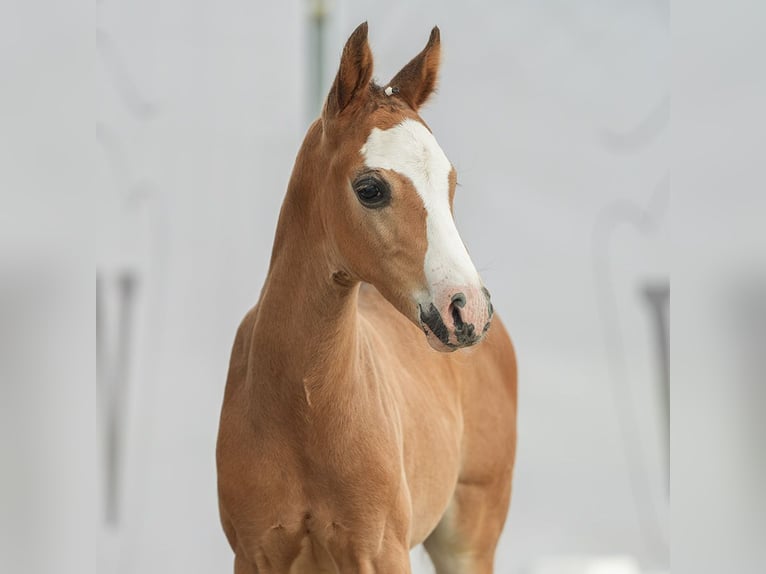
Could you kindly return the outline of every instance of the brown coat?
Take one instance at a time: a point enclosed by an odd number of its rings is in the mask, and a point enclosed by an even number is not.
[[[424,206],[410,181],[394,173],[382,173],[396,200],[382,210],[361,208],[350,184],[365,168],[359,151],[373,128],[387,129],[408,118],[422,122],[416,111],[434,89],[439,60],[439,33],[435,28],[425,49],[390,82],[399,92],[390,94],[371,83],[372,61],[364,23],[350,37],[322,116],[311,127],[299,152],[279,219],[269,272],[258,303],[244,318],[235,338],[222,410],[217,453],[220,510],[224,529],[235,554],[236,574],[307,572],[410,572],[409,549],[423,541],[439,573],[491,572],[495,547],[508,511],[516,438],[516,363],[511,341],[496,315],[488,332],[467,342],[455,336],[455,330],[473,314],[491,319],[489,298],[474,312],[445,300],[456,324],[439,342],[410,295],[428,291],[422,264],[428,247]],[[425,340],[423,330],[434,348],[449,350],[474,345],[451,353],[436,353]],[[455,184],[454,169],[450,175],[450,204]]]

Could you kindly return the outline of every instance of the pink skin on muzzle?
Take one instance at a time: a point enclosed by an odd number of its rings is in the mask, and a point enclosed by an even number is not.
[[[490,325],[493,311],[489,293],[484,287],[466,286],[454,287],[437,293],[429,305],[419,305],[420,321],[430,346],[438,351],[447,352],[477,344],[483,339]]]

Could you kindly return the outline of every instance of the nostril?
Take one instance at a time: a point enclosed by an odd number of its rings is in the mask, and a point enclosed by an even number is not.
[[[452,304],[459,308],[463,308],[466,303],[466,298],[463,292],[459,292],[452,296],[451,300]]]
[[[494,309],[492,304],[491,301],[491,297],[489,292],[486,287],[482,287],[482,292],[484,293],[486,300],[489,318],[491,319],[494,313]],[[486,328],[485,326],[485,332],[486,330],[487,326]]]
[[[452,296],[451,303],[449,308],[456,330],[461,330],[464,324],[460,311],[460,309],[464,307],[466,303],[466,298],[463,292],[458,292]]]
[[[456,329],[460,330],[464,324],[462,318],[458,304],[453,301],[453,303],[450,307],[452,318]]]

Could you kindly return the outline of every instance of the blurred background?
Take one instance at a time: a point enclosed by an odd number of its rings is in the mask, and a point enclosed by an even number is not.
[[[433,24],[441,26],[444,53],[440,91],[423,114],[461,176],[455,211],[459,228],[517,345],[520,364],[519,445],[513,504],[497,556],[498,574],[642,574],[668,572],[670,533],[674,574],[761,574],[766,571],[766,210],[766,4],[758,0],[673,0],[672,53],[668,1],[514,0],[507,2],[306,2],[98,0],[94,3],[6,0],[0,3],[0,572],[134,574],[231,572],[232,556],[218,523],[214,460],[215,435],[230,347],[240,318],[255,302],[266,271],[279,206],[297,148],[329,85],[345,38],[362,20],[369,20],[378,78],[383,83],[423,46]],[[414,573],[432,572],[421,549],[413,550]],[[673,507],[669,522],[668,476]],[[674,292],[669,306],[669,268]]]
[[[97,224],[98,572],[105,574],[205,573],[230,571],[233,558],[218,521],[214,453],[219,411],[231,345],[238,322],[256,301],[266,273],[276,221],[295,154],[334,77],[343,43],[358,23],[368,20],[378,82],[383,84],[423,47],[433,24],[441,27],[443,54],[439,91],[422,114],[458,171],[461,183],[455,206],[457,224],[515,342],[520,363],[519,442],[512,507],[497,556],[499,574],[629,574],[669,572],[669,172],[670,46],[668,2],[534,0],[492,3],[316,0],[203,2],[103,0],[97,3],[96,60],[96,147]],[[414,572],[433,572],[424,551],[414,550]]]

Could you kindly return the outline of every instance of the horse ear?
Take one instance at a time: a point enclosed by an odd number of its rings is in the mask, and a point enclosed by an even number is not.
[[[437,83],[441,52],[440,35],[439,28],[435,26],[432,30],[427,44],[424,49],[396,74],[389,84],[390,88],[407,102],[413,110],[417,111],[427,100],[434,91]]]
[[[366,95],[373,74],[373,57],[368,41],[368,22],[364,22],[356,28],[347,41],[343,50],[338,71],[325,103],[324,115],[330,117],[338,115],[354,101]]]

